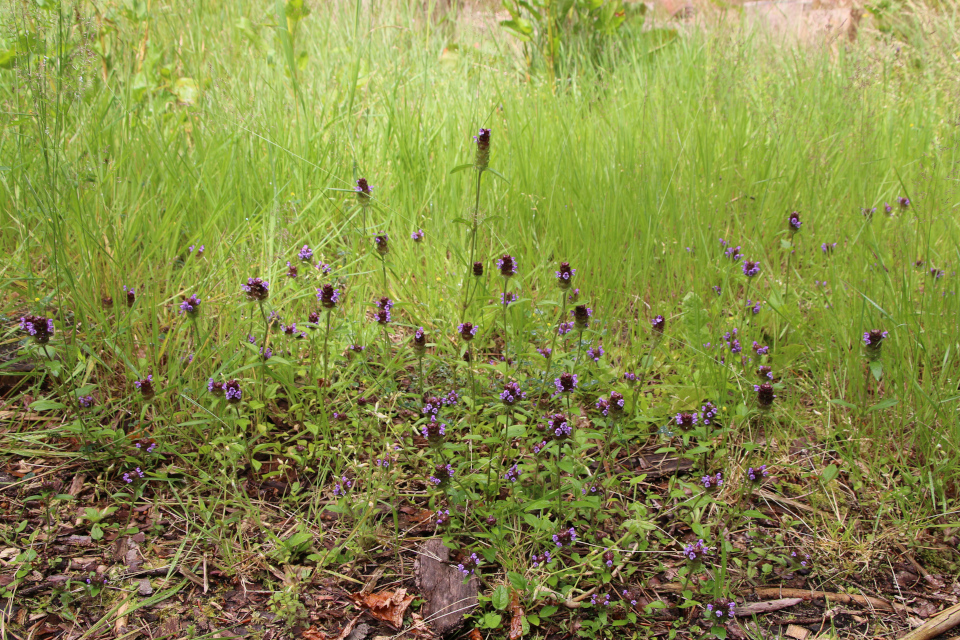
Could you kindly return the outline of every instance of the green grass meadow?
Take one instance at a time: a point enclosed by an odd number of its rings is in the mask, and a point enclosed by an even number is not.
[[[0,395],[0,548],[0,589],[7,628],[22,638],[41,612],[69,638],[126,637],[138,623],[156,632],[174,614],[181,625],[171,637],[208,637],[241,624],[182,603],[257,584],[245,628],[254,637],[335,637],[361,610],[343,595],[359,591],[378,564],[386,569],[379,589],[407,586],[418,541],[440,535],[460,558],[479,553],[479,602],[464,627],[502,638],[518,614],[528,637],[721,637],[732,630],[699,618],[702,607],[771,584],[904,601],[886,583],[912,557],[951,590],[960,567],[960,405],[960,28],[956,8],[901,7],[893,31],[862,28],[858,38],[784,44],[742,27],[733,10],[696,24],[628,24],[596,51],[572,40],[563,50],[563,73],[553,82],[494,21],[491,7],[394,2],[287,3],[29,0],[0,8]],[[202,576],[203,588],[173,570],[154,573],[154,597],[137,596],[138,569],[115,560],[105,571],[76,570],[62,540],[88,534],[95,546],[141,534],[145,570],[177,565]],[[593,310],[589,329],[556,338],[557,321],[573,308],[554,277],[561,260],[573,265],[580,300]],[[423,440],[422,397],[456,391],[461,402],[441,411],[449,433],[441,446]],[[532,451],[544,413],[560,411],[579,426],[545,461]],[[571,525],[587,547],[556,555],[548,571],[529,562]],[[717,424],[682,433],[670,425],[709,399],[720,408]],[[771,411],[757,409],[756,368],[771,365],[777,398]],[[19,328],[28,314],[53,318],[56,333],[45,346]],[[244,402],[230,405],[208,393],[208,380],[240,380]],[[902,620],[868,613],[857,633],[889,634],[907,628]],[[594,402],[614,390],[627,397],[623,417],[599,416]],[[712,562],[687,564],[680,549],[700,538],[716,549]],[[491,129],[490,170],[474,169],[478,129]],[[579,373],[579,391],[557,399],[550,395],[560,371]],[[270,282],[269,299],[250,303],[240,288],[252,276]],[[635,464],[643,455],[675,458],[674,472],[658,475]],[[601,606],[587,597],[644,592],[640,605]],[[440,489],[425,481],[439,463],[456,466],[456,482]],[[752,279],[727,257],[721,239],[762,268]],[[316,290],[328,281],[339,287],[342,303],[325,313]],[[773,474],[763,489],[750,490],[744,474],[763,463]],[[498,394],[513,380],[528,394],[506,410]],[[381,295],[396,302],[389,326],[372,321]],[[519,275],[501,279],[494,261],[505,253],[516,257]],[[69,576],[23,598],[35,574]],[[308,332],[302,341],[283,335],[269,313]],[[354,187],[361,177],[374,186],[370,207],[360,206]],[[864,347],[864,332],[888,331],[880,353]],[[418,326],[430,337],[424,358],[409,347]],[[149,400],[132,384],[149,374],[158,392]],[[699,477],[721,472],[721,492],[704,491]],[[722,336],[736,328],[744,351],[730,354]],[[445,510],[451,521],[436,528],[419,515]],[[417,600],[397,633],[415,634]],[[470,344],[457,337],[464,320],[480,327]],[[813,574],[791,561],[793,550],[814,558]],[[191,294],[203,300],[197,315],[179,313]],[[388,234],[390,253],[378,255],[372,236]],[[502,476],[516,461],[523,475],[512,487]],[[663,339],[650,326],[657,314],[667,320]],[[616,549],[616,570],[602,565],[606,550]],[[605,354],[594,363],[584,352],[602,344]],[[330,492],[349,477],[350,498]],[[121,478],[136,467],[147,473],[130,484]],[[795,234],[786,219],[795,210],[803,223]],[[147,457],[137,442],[155,442],[158,453]],[[305,244],[315,253],[310,263],[296,257]]]

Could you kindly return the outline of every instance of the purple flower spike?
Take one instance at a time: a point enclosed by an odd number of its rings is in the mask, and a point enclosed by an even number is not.
[[[509,306],[513,302],[517,301],[517,295],[512,292],[501,293],[501,304],[504,306]]]
[[[486,128],[481,128],[476,136],[473,138],[477,146],[475,165],[478,171],[482,171],[488,168],[490,149],[490,144],[491,130]]]
[[[238,380],[232,379],[224,383],[225,397],[228,403],[235,404],[239,403],[242,397],[242,393]]]
[[[693,428],[697,424],[699,417],[697,413],[677,413],[674,419],[676,424],[683,430],[686,431]]]
[[[364,178],[359,178],[356,182],[354,189],[357,195],[357,199],[359,204],[364,207],[369,205],[374,187],[368,184],[367,180]]]
[[[602,344],[598,344],[596,348],[591,347],[587,350],[586,354],[588,358],[592,359],[595,363],[599,363],[600,359],[605,353],[603,349]]]
[[[375,236],[374,241],[375,247],[378,253],[382,256],[384,256],[389,253],[389,236],[385,234]]]
[[[759,406],[763,409],[768,409],[771,407],[776,396],[773,392],[773,386],[769,383],[763,383],[759,385],[754,385],[754,388],[757,394],[757,401]]]
[[[663,334],[665,327],[665,318],[661,315],[657,315],[651,322],[651,326],[653,331],[658,334]]]
[[[136,292],[134,287],[128,287],[125,285],[122,287],[125,294],[128,308],[134,306],[136,299]]]
[[[291,262],[287,261],[288,270],[286,276],[292,279],[296,279],[298,276],[298,266],[290,263]]]
[[[140,392],[144,399],[149,400],[155,396],[155,391],[153,384],[152,374],[149,374],[146,378],[134,381],[134,385]]]
[[[788,226],[791,233],[795,233],[800,230],[802,223],[800,220],[799,214],[796,210],[789,215],[788,220]]]
[[[821,246],[822,254],[829,255],[833,253],[838,243],[834,242],[835,243],[823,243]]]
[[[477,326],[469,322],[458,324],[457,330],[462,339],[466,341],[470,341],[475,337],[478,330]]]
[[[197,295],[193,294],[188,298],[183,300],[179,306],[181,314],[185,313],[189,316],[195,316],[199,311],[201,300]]]
[[[23,331],[29,334],[37,344],[47,344],[54,333],[54,325],[53,320],[44,316],[28,315],[21,317],[19,328]]]
[[[742,271],[744,275],[750,278],[754,277],[759,274],[760,270],[760,266],[759,262],[753,261],[745,261],[742,267]]]
[[[521,399],[525,399],[526,396],[519,386],[517,382],[510,382],[505,385],[504,390],[500,393],[500,398],[505,405],[511,406]]]
[[[574,526],[570,528],[552,536],[553,542],[556,544],[557,548],[561,548],[565,546],[571,546],[576,541],[577,537]]]
[[[298,258],[302,261],[307,262],[313,259],[313,252],[308,245],[305,244],[298,253]]]
[[[683,554],[689,561],[694,562],[701,560],[709,554],[710,548],[705,545],[704,541],[701,539],[695,543],[687,544],[684,548]]]
[[[585,305],[578,305],[570,312],[574,319],[574,324],[578,330],[582,331],[588,328],[593,311]]]
[[[898,198],[898,203],[901,209],[901,210],[905,210],[910,207],[911,202],[909,198],[902,196]]]
[[[504,254],[496,261],[496,265],[500,272],[501,276],[505,278],[510,278],[518,273],[518,267],[515,258],[508,254]]]
[[[83,408],[92,408],[95,404],[95,398],[91,395],[87,395],[85,396],[79,396],[78,401],[79,405]]]
[[[260,278],[250,277],[252,278],[248,278],[247,284],[241,285],[241,289],[245,292],[248,299],[259,302],[267,299],[269,295],[269,283]]]
[[[570,332],[574,328],[574,324],[571,322],[561,322],[558,326],[558,336],[563,336]]]
[[[334,288],[333,284],[326,284],[317,290],[317,297],[322,306],[326,309],[333,309],[338,303],[340,299],[340,294],[339,290]]]
[[[569,288],[571,284],[573,276],[576,274],[576,269],[572,268],[568,262],[562,262],[556,272],[557,283],[560,288],[564,290]]]
[[[422,229],[418,229],[418,231],[411,233],[411,239],[416,243],[421,243],[424,238],[424,232]]]
[[[576,389],[578,384],[578,374],[564,373],[555,379],[555,386],[557,390],[556,394],[569,393]]]
[[[737,262],[741,260],[743,256],[740,245],[735,247],[729,247],[724,251],[724,255],[728,258],[733,262]]]

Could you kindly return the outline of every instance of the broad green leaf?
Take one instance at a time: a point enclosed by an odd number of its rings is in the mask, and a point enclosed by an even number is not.
[[[498,585],[494,590],[491,597],[491,603],[496,609],[501,611],[505,610],[509,603],[509,592],[505,585]]]

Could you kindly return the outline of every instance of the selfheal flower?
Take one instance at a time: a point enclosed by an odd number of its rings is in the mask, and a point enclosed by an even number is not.
[[[21,317],[19,328],[23,331],[29,334],[37,344],[47,344],[54,333],[54,325],[53,320],[44,316],[30,315]]]
[[[78,397],[78,401],[79,405],[83,408],[92,408],[95,404],[95,398],[91,395],[87,395]]]
[[[664,332],[665,326],[665,318],[661,315],[657,315],[651,322],[651,326],[654,333],[661,334]]]
[[[391,313],[389,308],[384,309],[380,309],[374,314],[374,318],[377,323],[384,326],[391,322]]]
[[[333,284],[326,284],[317,290],[317,297],[322,306],[326,309],[332,309],[337,305],[340,299],[340,294],[339,290],[334,288]]]
[[[771,384],[767,383],[763,383],[759,385],[754,385],[754,388],[757,394],[757,401],[759,406],[764,409],[767,409],[771,407],[776,396],[773,392],[773,388]]]
[[[762,465],[756,469],[752,467],[748,468],[747,475],[748,479],[753,482],[759,483],[768,477],[767,465]]]
[[[567,334],[573,329],[574,325],[572,322],[561,322],[558,326],[558,336],[562,336]]]
[[[755,304],[752,300],[747,300],[746,307],[752,310],[753,315],[759,314],[761,310],[762,302],[758,300]]]
[[[609,410],[615,414],[621,413],[625,407],[625,400],[622,394],[613,390],[610,394],[609,403]]]
[[[614,553],[608,549],[606,549],[602,556],[602,559],[605,565],[609,568],[613,567],[614,561]]]
[[[802,223],[800,220],[799,214],[796,210],[789,215],[788,220],[788,226],[791,233],[795,233],[800,230]]]
[[[743,256],[740,245],[735,247],[729,247],[724,251],[724,255],[732,261],[737,262],[741,260]]]
[[[106,295],[101,298],[101,302],[104,309],[112,308],[114,301],[112,297],[108,295]]]
[[[626,381],[630,383],[635,383],[637,379],[636,374],[632,372],[625,372],[623,376]]]
[[[240,402],[242,397],[242,393],[238,380],[232,379],[224,383],[225,397],[228,403],[235,404]]]
[[[136,298],[135,288],[131,287],[128,288],[125,284],[122,289],[125,293],[128,308],[131,307],[135,304]]]
[[[201,299],[193,293],[190,297],[182,301],[180,305],[180,313],[185,313],[189,316],[192,316],[199,312],[199,307],[201,303]]]
[[[871,220],[873,216],[876,211],[876,207],[871,208],[861,208],[861,212],[864,217]]]
[[[552,536],[552,539],[558,548],[562,548],[564,546],[571,546],[577,538],[577,535],[574,527],[570,528]]]
[[[469,322],[458,324],[457,330],[462,339],[469,342],[474,338],[478,330],[478,327]]]
[[[522,391],[517,382],[510,382],[505,385],[503,392],[500,395],[501,400],[505,405],[510,406],[514,404],[519,400],[526,398],[525,392]]]
[[[758,370],[758,374],[761,379],[766,379],[773,380],[772,368],[767,365],[761,365]]]
[[[517,295],[512,292],[501,293],[501,304],[504,306],[509,306],[513,302],[517,301]]]
[[[332,272],[332,268],[329,264],[325,263],[316,263],[315,268],[323,274],[328,276]]]
[[[594,593],[591,597],[591,604],[595,605],[599,604],[603,606],[610,606],[610,598],[609,594],[604,594],[604,596],[600,596],[602,600],[598,598],[598,594]]]
[[[224,384],[225,383],[216,381],[212,378],[209,378],[207,387],[209,392],[218,397],[224,397],[225,393]]]
[[[149,374],[146,378],[134,381],[134,386],[140,391],[143,398],[150,401],[155,395],[155,390],[153,386],[152,374]]]
[[[720,487],[723,483],[722,476],[719,471],[715,476],[706,475],[701,478],[701,482],[705,489],[716,488]]]
[[[557,394],[572,392],[578,386],[578,375],[570,373],[562,373],[559,377],[555,379],[555,386],[557,390]]]
[[[453,468],[450,464],[440,464],[435,467],[434,474],[429,477],[429,481],[439,488],[442,488],[448,485],[450,480],[454,477],[455,472]]]
[[[471,553],[469,557],[465,558],[462,562],[457,565],[457,569],[465,576],[475,573],[476,568],[480,565],[480,559],[476,553]]]
[[[387,234],[384,234],[375,236],[374,241],[377,252],[381,255],[385,255],[389,253],[389,238]]]
[[[132,483],[136,479],[141,479],[145,477],[144,472],[138,467],[133,471],[122,474],[122,478],[124,482],[128,483]]]
[[[504,254],[496,261],[496,265],[500,272],[501,276],[505,278],[509,278],[517,274],[518,268],[515,260],[510,254]]]
[[[549,551],[544,551],[541,555],[533,554],[532,557],[532,567],[536,568],[541,565],[546,565],[552,561],[552,557]]]
[[[541,441],[541,442],[534,445],[533,450],[533,454],[538,456],[540,452],[546,447],[547,443],[546,441]]]
[[[359,178],[356,182],[354,189],[357,195],[357,199],[359,204],[364,207],[369,205],[374,187],[368,184],[367,180],[364,178]]]
[[[827,254],[827,255],[832,254],[838,244],[835,242],[833,243],[823,243],[821,246],[822,253]]]
[[[885,212],[888,216],[892,214],[893,206],[886,202],[884,202],[884,208]]]
[[[911,202],[909,198],[902,196],[898,198],[898,203],[901,209],[901,210],[905,210],[910,206]]]
[[[572,427],[566,416],[561,413],[556,413],[545,417],[546,423],[538,426],[541,431],[547,432],[549,436],[556,440],[562,440],[572,435]],[[545,441],[541,446],[545,446]]]
[[[289,278],[294,279],[298,277],[298,269],[297,265],[294,265],[287,261],[287,265],[288,269],[287,274],[286,274]]]
[[[760,266],[759,262],[753,261],[745,261],[742,268],[742,271],[744,275],[751,278],[759,274],[760,270]]]
[[[602,344],[598,344],[596,348],[591,347],[587,350],[586,354],[588,358],[592,359],[595,363],[599,363],[600,358],[605,354],[603,349]]]
[[[486,128],[481,128],[476,136],[473,138],[477,146],[476,153],[475,167],[480,171],[487,169],[489,161],[490,147],[490,142],[491,130]]]
[[[422,356],[426,350],[427,339],[423,327],[419,327],[415,333],[413,339],[413,349],[415,353]]]
[[[676,424],[683,430],[688,430],[698,423],[698,413],[677,413],[674,419]]]
[[[446,425],[445,423],[439,423],[434,420],[432,420],[421,428],[421,434],[431,444],[435,445],[440,443],[445,435]]]
[[[268,347],[260,347],[259,353],[263,361],[269,360],[273,356],[273,352],[272,348]]]
[[[624,600],[630,603],[631,607],[636,606],[638,602],[635,595],[630,591],[625,589],[622,593]]]
[[[383,310],[390,311],[394,305],[394,301],[388,297],[385,296],[378,299],[375,304],[379,310]]]
[[[592,309],[587,307],[586,305],[578,305],[570,312],[574,319],[575,325],[581,332],[589,327],[589,320],[592,315]]]
[[[474,262],[472,270],[474,276],[479,277],[483,276],[484,270],[482,262]]]
[[[931,276],[935,279],[939,279],[943,277],[946,273],[941,269],[935,267],[931,267],[929,271]]]
[[[269,283],[260,278],[250,277],[252,278],[248,278],[247,284],[241,286],[242,290],[246,293],[247,298],[253,301],[262,301],[267,299],[269,294]]]
[[[701,560],[709,554],[710,548],[705,545],[704,541],[701,539],[694,543],[685,545],[683,553],[684,555],[689,561],[694,562]]]
[[[556,272],[557,283],[560,288],[565,290],[569,288],[571,284],[572,278],[576,273],[576,269],[570,267],[569,262],[561,262],[559,268]]]
[[[759,356],[766,355],[769,353],[769,346],[761,346],[758,342],[754,341],[752,347],[753,351]]]
[[[537,352],[541,355],[546,359],[551,358],[552,354],[552,349],[548,347],[546,348],[537,348]]]
[[[352,481],[344,475],[340,479],[339,481],[335,483],[333,491],[334,495],[338,497],[344,496],[354,486]]]
[[[888,337],[888,332],[877,329],[863,333],[863,341],[866,347],[874,349],[879,349],[882,341]]]
[[[308,314],[308,319],[307,324],[309,328],[314,329],[318,328],[320,320],[320,313],[316,311],[313,311]]]
[[[419,230],[411,234],[411,239],[416,243],[421,243],[424,238],[424,233],[422,229]]]
[[[568,298],[568,302],[572,304],[576,303],[579,298],[580,288],[575,288],[569,293]]]
[[[710,425],[712,420],[718,414],[719,410],[712,402],[708,401],[701,406],[700,419],[704,425]]]
[[[514,464],[511,468],[507,470],[504,476],[504,479],[512,483],[518,482],[520,474],[517,464]]]
[[[609,402],[607,399],[600,397],[595,404],[595,406],[600,413],[604,416],[608,416],[609,410]]]

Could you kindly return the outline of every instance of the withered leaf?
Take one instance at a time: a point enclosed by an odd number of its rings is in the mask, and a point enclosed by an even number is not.
[[[349,596],[351,600],[368,611],[371,616],[390,625],[395,629],[399,630],[402,626],[404,613],[416,596],[406,594],[406,589],[400,589],[396,591],[383,591],[379,593],[367,594],[357,593]]]

